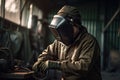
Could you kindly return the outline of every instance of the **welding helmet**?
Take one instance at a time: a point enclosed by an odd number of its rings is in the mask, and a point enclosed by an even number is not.
[[[74,30],[73,29],[74,23],[76,23],[74,19],[77,17],[78,13],[78,11],[75,7],[69,6],[64,6],[63,8],[58,11],[57,15],[54,15],[54,16],[49,26],[50,29],[53,34],[58,41],[60,41],[66,45],[69,45],[73,43],[74,41]],[[76,14],[77,12],[77,15]]]

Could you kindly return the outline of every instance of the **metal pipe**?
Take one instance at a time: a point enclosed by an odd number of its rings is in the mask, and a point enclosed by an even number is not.
[[[120,11],[120,5],[117,10],[109,21],[105,27],[104,27],[103,31],[104,33],[113,21]]]

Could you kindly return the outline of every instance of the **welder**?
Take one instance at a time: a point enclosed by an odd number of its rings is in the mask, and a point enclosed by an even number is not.
[[[36,72],[40,70],[43,72],[45,72],[49,69],[53,69],[58,70],[62,72],[62,76],[61,80],[101,80],[100,67],[100,48],[98,43],[95,37],[88,33],[86,28],[82,25],[81,20],[81,16],[79,11],[76,7],[68,5],[65,5],[54,15],[49,27],[55,38],[55,41],[51,44],[39,55],[38,59],[33,66],[33,70]]]

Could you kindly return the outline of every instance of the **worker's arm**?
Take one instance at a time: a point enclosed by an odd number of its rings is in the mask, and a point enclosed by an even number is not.
[[[81,73],[85,73],[89,71],[90,69],[94,64],[95,60],[96,60],[98,56],[95,55],[99,55],[100,53],[99,47],[96,41],[94,40],[87,40],[89,41],[85,41],[82,47],[79,58],[78,57],[77,61],[72,61],[71,59],[60,61],[56,61],[52,59],[54,57],[49,56],[46,52],[39,57],[41,58],[38,58],[37,65],[44,71],[47,69],[58,69],[64,71],[62,72],[67,72],[72,73],[76,72],[76,71],[80,73],[81,71]],[[50,48],[49,46],[49,49],[53,49],[52,48],[52,47]],[[49,51],[48,48],[47,51]],[[49,50],[51,51],[53,50]],[[93,57],[97,57],[95,58]],[[44,57],[45,56],[47,57]]]
[[[38,71],[41,67],[41,66],[45,61],[50,60],[56,60],[57,58],[56,54],[57,56],[57,50],[56,52],[57,48],[56,50],[57,46],[55,45],[57,45],[57,41],[55,40],[52,44],[47,47],[42,53],[42,54],[39,55],[38,60],[34,63],[33,68],[33,70]]]
[[[94,64],[95,66],[95,61],[96,63],[99,58],[100,60],[99,56],[100,54],[100,50],[97,42],[95,42],[97,41],[93,39],[89,40],[91,39],[87,40],[86,42],[86,40],[82,43],[84,43],[82,47],[80,47],[79,51],[80,49],[79,57],[77,56],[76,58],[78,57],[78,59],[75,60],[77,61],[74,61],[70,59],[61,61],[57,61],[49,60],[45,61],[44,63],[40,65],[44,71],[45,70],[48,68],[58,69],[63,71],[64,72],[71,73],[71,74],[73,73],[74,75],[74,72],[82,73],[82,75],[83,75],[90,71],[91,69],[91,67],[92,69]]]
[[[71,73],[75,71],[79,72],[80,74],[80,72],[85,73],[87,72],[93,67],[94,63],[99,56],[100,52],[100,50],[97,42],[95,41],[97,40],[87,40],[89,41],[85,41],[80,52],[80,55],[78,59],[76,60],[78,61],[67,60],[61,61],[61,70],[65,72],[70,72]]]

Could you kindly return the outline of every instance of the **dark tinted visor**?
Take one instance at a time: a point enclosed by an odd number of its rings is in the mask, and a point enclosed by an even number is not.
[[[61,38],[59,34],[56,30],[55,28],[50,28],[50,29],[54,36],[57,40],[61,41]]]
[[[57,28],[62,24],[66,21],[65,20],[62,16],[56,15],[53,17],[53,21],[52,19],[51,23],[49,27],[56,28]]]

